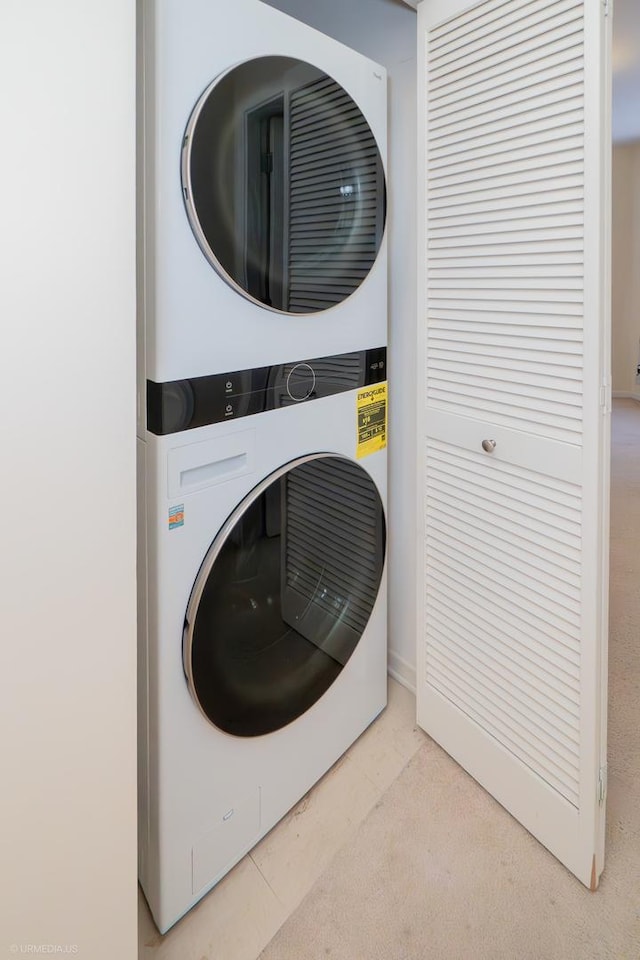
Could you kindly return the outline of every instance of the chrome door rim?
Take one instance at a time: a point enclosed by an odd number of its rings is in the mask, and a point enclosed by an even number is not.
[[[230,275],[216,256],[202,228],[193,197],[193,187],[191,175],[191,161],[193,138],[202,111],[211,93],[222,80],[239,67],[260,57],[239,61],[220,73],[209,83],[200,96],[191,113],[183,136],[181,152],[181,179],[182,195],[188,220],[202,253],[221,279],[232,289],[245,300],[272,313],[285,317],[294,319],[314,317],[318,313],[326,313],[342,305],[344,300],[318,311],[307,313],[293,313],[270,306],[252,295]],[[369,272],[374,268],[386,234],[388,218],[385,213],[381,239]],[[384,179],[385,195],[387,189],[386,172],[381,155],[380,162]],[[323,72],[323,68],[306,61],[301,61]],[[355,100],[351,98],[367,123],[366,118]],[[375,134],[371,131],[377,149],[380,150]],[[369,277],[365,277],[362,282],[366,282]],[[286,56],[276,54],[272,56]]]

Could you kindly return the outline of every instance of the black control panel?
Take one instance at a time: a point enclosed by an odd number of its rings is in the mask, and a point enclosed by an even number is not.
[[[160,383],[147,380],[147,429],[157,435],[165,435],[285,407],[382,382],[387,378],[385,346],[367,350],[253,369]]]

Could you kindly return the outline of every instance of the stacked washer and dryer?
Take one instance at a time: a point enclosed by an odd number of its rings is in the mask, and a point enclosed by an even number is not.
[[[139,795],[140,881],[158,927],[164,933],[274,825],[365,729],[386,704],[386,368],[387,312],[385,214],[386,79],[384,68],[257,0],[143,0],[141,14],[139,429]]]

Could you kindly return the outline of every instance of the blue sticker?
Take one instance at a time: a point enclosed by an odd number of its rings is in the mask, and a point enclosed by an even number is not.
[[[184,505],[180,504],[173,507],[169,508],[169,528],[170,530],[184,525]]]

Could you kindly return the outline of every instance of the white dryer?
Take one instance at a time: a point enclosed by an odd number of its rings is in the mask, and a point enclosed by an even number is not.
[[[224,419],[226,381],[218,376],[191,382],[203,425],[190,429],[191,407],[177,401],[170,410],[171,420],[152,420],[146,441],[138,440],[140,463],[140,750],[140,880],[158,928],[163,933],[209,890],[293,805],[362,732],[386,704],[386,617],[385,525],[386,483],[384,352],[376,349],[246,371],[246,390],[233,421]]]
[[[140,384],[172,381],[387,345],[387,264],[385,231],[386,75],[384,68],[296,20],[256,0],[141,0],[140,144],[141,302]],[[139,436],[144,434],[144,389],[139,400]]]

